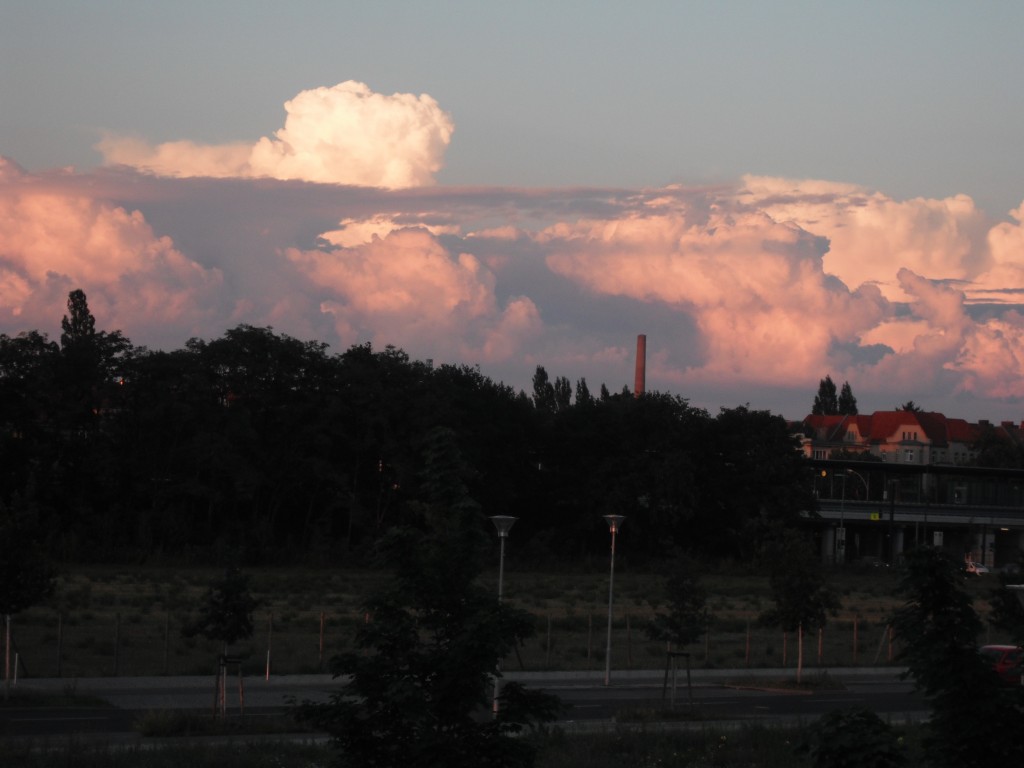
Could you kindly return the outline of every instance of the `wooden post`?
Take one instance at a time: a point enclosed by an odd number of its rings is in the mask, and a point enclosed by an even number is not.
[[[853,665],[857,667],[858,659],[858,646],[859,642],[858,635],[858,617],[854,615],[853,624]]]
[[[322,671],[323,667],[324,655],[325,620],[325,614],[322,610],[320,614],[319,649],[318,656],[318,668]]]
[[[163,665],[163,675],[166,676],[169,674],[169,668],[170,618],[169,613],[165,613],[164,634]]]
[[[11,682],[10,677],[11,633],[11,619],[10,614],[5,614],[5,642],[4,665],[5,695],[5,700],[9,699]]]
[[[627,655],[627,669],[632,669],[632,660],[631,637],[631,626],[630,615],[627,609],[626,615]]]
[[[56,671],[56,677],[62,677],[62,660],[63,638],[63,629],[62,614],[58,613],[57,642]]]
[[[803,650],[804,646],[803,642],[804,634],[802,626],[802,622],[798,626],[798,654],[796,678],[798,686],[802,681],[803,656],[804,656]]]
[[[590,668],[592,664],[592,650],[593,626],[592,615],[588,615],[588,626],[587,649],[587,656],[588,668]]]
[[[115,677],[119,676],[119,658],[120,636],[120,613],[116,613],[115,616],[114,652],[114,669],[113,673]]]
[[[706,621],[705,644],[705,657],[704,661],[707,668],[710,656],[710,618]]]
[[[748,619],[746,626],[745,656],[745,665],[749,668],[751,661],[751,635],[750,622]]]
[[[891,625],[887,626],[888,642],[888,648],[887,661],[891,663],[893,660],[893,629]]]
[[[222,692],[222,685],[223,655],[219,662],[215,678],[215,682],[213,704],[213,718],[216,719],[221,710]]]
[[[546,659],[546,668],[550,669],[551,643],[551,617],[548,613],[546,617],[547,622],[546,639],[546,651],[545,655]]]
[[[269,682],[271,663],[271,655],[273,626],[273,615],[271,612],[268,617],[267,649],[266,654],[265,679]]]
[[[824,631],[823,627],[819,627],[818,632],[818,641],[817,660],[817,664],[819,667],[823,666],[823,635]]]

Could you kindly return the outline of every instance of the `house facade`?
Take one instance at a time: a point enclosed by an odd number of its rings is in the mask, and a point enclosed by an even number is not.
[[[893,411],[877,411],[869,415],[810,415],[793,427],[807,458],[822,460],[844,456],[855,459],[861,453],[866,461],[872,459],[894,464],[970,466],[978,457],[978,442],[984,435],[991,435],[1019,445],[1024,441],[1024,426],[1009,422],[994,425],[986,421],[971,423],[961,419],[949,418],[939,412]]]

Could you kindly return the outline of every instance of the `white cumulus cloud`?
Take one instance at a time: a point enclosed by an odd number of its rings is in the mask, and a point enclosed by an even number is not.
[[[181,177],[259,177],[327,183],[398,188],[429,185],[440,168],[454,128],[452,120],[428,94],[377,94],[362,82],[348,81],[336,85],[305,90],[285,103],[286,119],[283,127],[252,145],[237,143],[222,145],[201,145],[185,140],[152,145],[137,139],[109,136],[97,145],[107,163],[131,166],[154,174]]]

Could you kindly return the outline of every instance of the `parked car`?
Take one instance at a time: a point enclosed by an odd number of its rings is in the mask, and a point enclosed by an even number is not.
[[[972,561],[967,561],[965,564],[965,570],[969,573],[977,575],[987,574],[990,573],[990,569],[984,564]]]
[[[1024,660],[1024,649],[1011,645],[985,645],[980,648],[980,652],[984,658],[990,662],[994,670],[1005,683],[1015,685],[1022,685],[1022,660]]]

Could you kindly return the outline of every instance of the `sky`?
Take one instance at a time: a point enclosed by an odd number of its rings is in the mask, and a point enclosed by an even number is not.
[[[632,387],[637,334],[647,335],[647,389],[678,394],[710,412],[745,404],[796,419],[808,413],[821,378],[850,383],[862,412],[891,409],[911,400],[924,408],[971,420],[1024,421],[1024,99],[1015,83],[1024,67],[1024,5],[1016,2],[529,2],[152,2],[0,0],[0,334],[37,329],[56,337],[69,290],[84,289],[99,328],[120,330],[136,344],[169,350],[247,322],[342,351],[354,344],[396,345],[418,360],[473,365],[495,380],[529,391],[536,366],[596,389]]]

